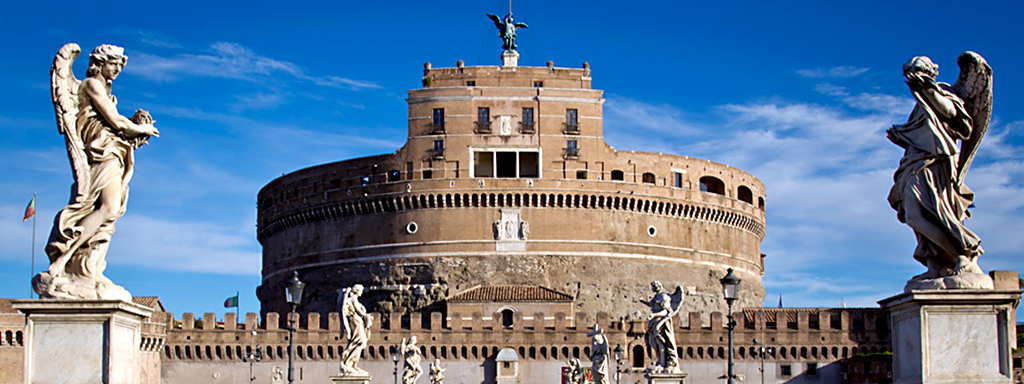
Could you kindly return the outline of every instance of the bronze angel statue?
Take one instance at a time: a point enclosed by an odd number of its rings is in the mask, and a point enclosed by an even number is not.
[[[517,49],[516,36],[516,28],[528,28],[527,23],[515,22],[510,11],[503,19],[493,14],[487,14],[499,31],[499,36],[502,38],[503,44],[502,48],[506,51],[514,51]]]
[[[894,184],[887,199],[900,221],[907,224],[915,233],[917,244],[913,257],[928,268],[926,272],[911,279],[904,289],[992,288],[992,281],[978,266],[978,258],[983,252],[980,238],[964,225],[964,221],[969,217],[974,195],[965,183],[965,178],[988,127],[992,104],[992,70],[983,57],[969,50],[958,57],[960,73],[955,85],[937,82],[938,66],[927,57],[914,57],[903,66],[903,75],[917,103],[906,123],[894,126],[887,131],[889,140],[906,150],[894,175]]]
[[[56,215],[45,251],[51,262],[49,269],[33,278],[34,289],[44,298],[131,300],[131,294],[102,275],[106,265],[105,258],[117,219],[124,214],[128,196],[128,185],[134,170],[134,150],[147,143],[149,138],[160,134],[148,112],[139,109],[130,119],[117,111],[117,99],[111,92],[112,83],[122,71],[127,61],[123,48],[111,45],[100,45],[90,53],[86,80],[78,81],[72,71],[72,64],[82,51],[77,44],[69,43],[60,48],[51,67],[51,88],[58,129],[64,137],[74,179],[69,203]]]
[[[645,342],[649,353],[653,359],[653,371],[657,373],[675,373],[680,371],[677,350],[677,345],[674,332],[673,319],[678,314],[685,296],[680,285],[678,285],[673,293],[666,292],[661,282],[656,280],[650,283],[653,296],[650,301],[640,300],[640,302],[648,306],[651,311],[648,317],[648,324]]]

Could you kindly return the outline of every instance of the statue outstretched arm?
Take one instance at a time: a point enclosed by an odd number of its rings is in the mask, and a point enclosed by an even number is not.
[[[136,124],[129,119],[118,112],[116,106],[106,94],[106,87],[101,80],[93,78],[88,78],[83,81],[84,89],[92,106],[102,118],[111,124],[116,130],[124,132],[129,136],[159,136],[159,131],[151,124]]]

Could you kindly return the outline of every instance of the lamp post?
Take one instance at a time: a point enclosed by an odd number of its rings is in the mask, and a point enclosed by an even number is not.
[[[764,366],[765,360],[765,355],[773,352],[773,347],[766,346],[759,342],[757,338],[753,339],[753,343],[760,359],[760,366],[759,370],[761,377],[761,384],[765,384],[765,379],[764,374],[765,370]]]
[[[394,384],[398,384],[398,371],[399,353],[397,347],[392,346],[390,349],[391,353],[391,358],[393,362],[393,368]]]
[[[733,302],[737,299],[738,288],[741,280],[733,274],[733,269],[729,268],[726,275],[720,280],[723,290],[724,297],[728,307],[727,323],[728,337],[728,358],[726,379],[728,384],[735,384],[734,377],[733,346],[733,335],[736,324],[733,314],[732,309]]]
[[[296,329],[291,319],[296,313],[297,306],[301,303],[302,295],[305,284],[299,280],[297,271],[294,271],[292,278],[288,280],[285,289],[285,295],[286,301],[291,307],[291,311],[287,323],[287,329],[289,333],[288,362],[288,376],[287,374],[288,383],[294,383],[294,368],[293,364],[294,348],[294,337]]]
[[[617,344],[613,351],[616,364],[616,384],[621,384],[621,370],[620,368],[623,357],[624,350],[620,344]]]
[[[262,360],[262,352],[258,343],[257,342],[253,351],[247,352],[245,358],[248,363],[249,361],[249,379],[250,383],[255,382],[256,378],[254,374],[254,363],[258,362]],[[258,332],[254,329],[251,333],[255,341]]]

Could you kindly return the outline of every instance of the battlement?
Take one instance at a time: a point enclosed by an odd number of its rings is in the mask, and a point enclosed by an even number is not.
[[[591,89],[590,65],[584,61],[581,68],[575,68],[555,67],[553,62],[549,61],[545,67],[518,66],[514,67],[492,66],[465,66],[462,60],[458,60],[455,67],[439,68],[433,68],[431,63],[424,63],[423,88],[454,87],[517,87]]]

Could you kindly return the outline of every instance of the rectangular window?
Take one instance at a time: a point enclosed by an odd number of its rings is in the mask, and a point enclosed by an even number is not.
[[[522,108],[522,112],[521,129],[522,133],[531,133],[535,132],[534,112],[534,108],[530,107]]]
[[[466,86],[469,87],[474,87],[476,86],[476,82],[471,80],[472,81],[466,81]]]
[[[534,81],[533,83],[533,87],[539,88],[544,86],[544,85],[543,81]]]
[[[579,179],[583,180],[587,179],[587,171],[585,170],[577,170],[576,175],[576,179]]]
[[[434,108],[432,118],[431,133],[439,133],[444,131],[445,125],[445,117],[443,108]]]
[[[424,170],[423,171],[423,179],[431,179],[433,174],[432,170],[428,169]]]
[[[539,178],[539,152],[519,152],[519,177],[524,178]]]
[[[674,186],[677,188],[682,188],[683,186],[683,174],[678,172],[674,172],[673,174],[674,182]]]
[[[517,177],[517,166],[516,162],[517,158],[516,152],[496,152],[497,166],[496,172],[498,178],[513,178]]]
[[[433,144],[432,153],[433,158],[444,158],[444,140],[440,139],[438,140],[434,140]]]
[[[490,122],[490,118],[489,107],[478,107],[477,121],[482,124],[488,123]]]
[[[788,377],[792,376],[792,368],[790,364],[782,364],[778,367],[780,368],[779,373],[780,377]]]
[[[494,152],[484,152],[474,152],[474,177],[485,178],[494,177]]]
[[[578,150],[578,141],[576,140],[567,140],[566,149],[574,152]]]
[[[578,113],[578,109],[566,109],[566,119],[565,124],[567,132],[572,132],[577,133],[579,132]]]
[[[406,165],[406,169],[407,179],[412,180],[414,176],[413,173],[413,163],[411,162],[407,162]]]
[[[806,368],[806,375],[811,376],[815,376],[817,375],[817,371],[818,365],[815,361],[811,363],[807,363]]]

